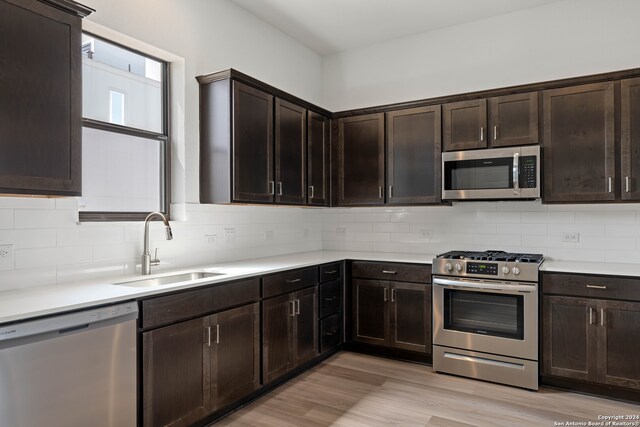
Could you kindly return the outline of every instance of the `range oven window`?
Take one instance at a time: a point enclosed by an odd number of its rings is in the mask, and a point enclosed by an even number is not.
[[[446,161],[444,165],[445,169],[445,190],[451,190],[499,189],[506,189],[513,188],[513,181],[512,177],[513,167],[513,157],[503,157],[501,158],[495,158],[471,160]]]
[[[522,340],[524,339],[524,315],[523,311],[524,296],[444,289],[444,329]]]

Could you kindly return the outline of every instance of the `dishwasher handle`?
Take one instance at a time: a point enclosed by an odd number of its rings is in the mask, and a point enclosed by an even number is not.
[[[138,319],[138,307],[137,302],[131,301],[126,303],[90,309],[73,313],[53,316],[35,320],[16,323],[0,327],[0,349],[22,345],[32,342],[41,341],[88,330]]]

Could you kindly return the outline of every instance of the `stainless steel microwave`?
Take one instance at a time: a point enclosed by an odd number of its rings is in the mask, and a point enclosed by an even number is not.
[[[468,151],[446,152],[442,154],[442,199],[447,200],[506,199],[533,199],[540,198],[540,146],[520,146],[514,147]]]

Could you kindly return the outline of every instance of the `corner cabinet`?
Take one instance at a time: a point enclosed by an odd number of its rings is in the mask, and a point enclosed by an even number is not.
[[[329,143],[329,113],[234,70],[197,77],[200,87],[200,203],[255,203],[326,206],[329,201],[328,188]]]
[[[543,91],[544,129],[543,147],[544,159],[544,182],[543,201],[548,202],[592,202],[613,201],[616,197],[615,189],[616,169],[614,82],[605,82]]]
[[[0,0],[0,57],[5,65],[0,68],[0,193],[76,196],[81,194],[81,118],[82,114],[81,29],[81,19],[94,11],[75,2],[63,0],[38,1],[34,0]]]
[[[543,273],[542,278],[542,316],[541,347],[543,384],[545,378],[564,378],[624,390],[640,390],[640,341],[632,337],[640,336],[640,280],[633,278],[571,274]]]

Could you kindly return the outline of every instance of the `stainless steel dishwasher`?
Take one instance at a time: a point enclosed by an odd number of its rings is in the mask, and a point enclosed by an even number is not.
[[[136,425],[136,322],[138,311],[136,301],[8,325],[0,327],[0,425],[15,427],[87,427],[91,426],[126,427]]]

